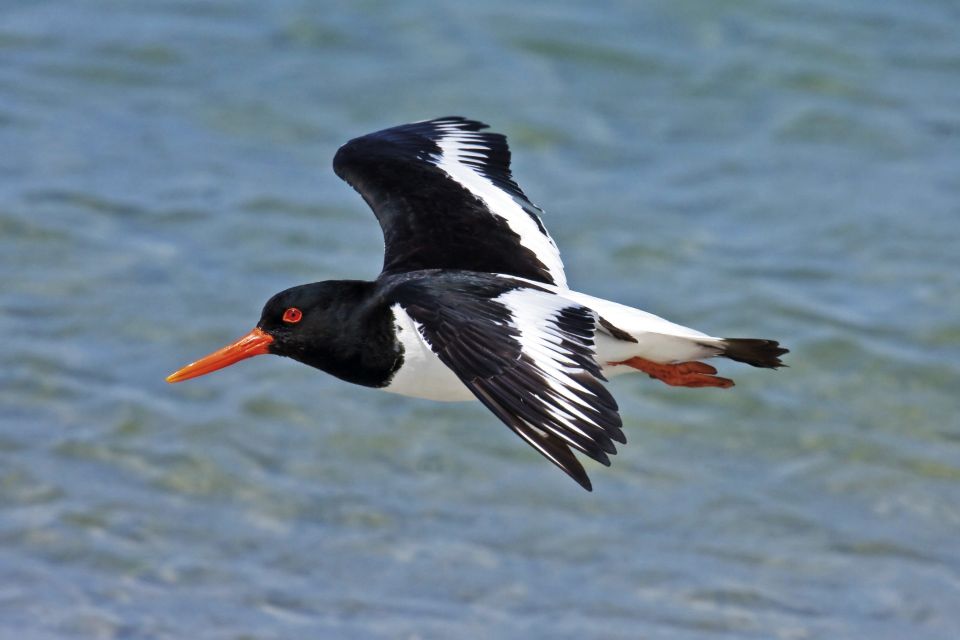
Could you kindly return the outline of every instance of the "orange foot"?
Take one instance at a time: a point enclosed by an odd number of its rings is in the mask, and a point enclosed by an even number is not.
[[[705,363],[693,361],[671,364],[661,364],[638,357],[634,357],[624,361],[609,363],[613,365],[626,365],[647,373],[651,378],[658,379],[669,385],[691,387],[713,387],[728,388],[734,386],[733,380],[713,375],[718,371],[713,367]]]

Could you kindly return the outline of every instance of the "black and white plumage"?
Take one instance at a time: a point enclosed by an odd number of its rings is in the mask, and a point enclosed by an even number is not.
[[[605,386],[607,376],[639,370],[672,385],[729,387],[732,381],[714,376],[716,369],[696,360],[720,356],[762,367],[781,367],[779,356],[786,352],[775,341],[716,338],[640,310],[569,290],[557,247],[542,223],[540,210],[526,196],[510,174],[510,151],[504,136],[484,131],[484,124],[457,116],[393,127],[357,138],[342,146],[334,158],[334,171],[359,192],[379,220],[385,238],[384,267],[376,281],[328,281],[298,286],[279,293],[266,304],[256,329],[240,340],[170,376],[172,382],[195,377],[253,355],[267,353],[288,356],[351,382],[405,395],[446,401],[478,399],[516,434],[587,489],[592,486],[574,450],[604,464],[625,439],[616,402]]]
[[[608,454],[616,453],[613,441],[626,443],[616,402],[602,384],[604,378],[595,357],[594,340],[598,318],[593,311],[540,288],[508,277],[466,272],[430,273],[407,281],[393,290],[401,308],[416,324],[418,336],[465,387],[513,431],[580,482],[587,476],[570,451],[571,447],[609,466]]]
[[[558,249],[539,218],[540,212],[513,180],[510,170],[510,152],[504,135],[483,132],[487,125],[456,116],[390,128],[352,140],[339,149],[333,163],[335,172],[358,191],[373,210],[383,230],[385,241],[384,274],[434,268],[508,274],[565,287],[566,281]]]

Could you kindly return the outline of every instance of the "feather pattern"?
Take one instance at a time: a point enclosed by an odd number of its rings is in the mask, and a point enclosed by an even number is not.
[[[427,269],[451,269],[508,274],[566,288],[566,280],[559,251],[540,219],[541,210],[532,203],[511,176],[509,147],[503,135],[483,131],[488,125],[459,117],[447,117],[385,129],[357,138],[341,147],[334,158],[334,171],[357,190],[372,209],[383,229],[385,244],[384,273],[399,273]]]
[[[588,477],[570,449],[574,449],[608,466],[610,454],[616,453],[615,442],[626,442],[616,402],[604,386],[604,378],[596,358],[594,341],[598,320],[594,311],[519,280],[488,274],[434,274],[428,279],[407,279],[393,291],[393,296],[414,321],[425,343],[463,384],[513,431],[587,489],[591,488]]]

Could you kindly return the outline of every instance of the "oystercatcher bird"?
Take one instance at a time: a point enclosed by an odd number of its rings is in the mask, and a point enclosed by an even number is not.
[[[734,383],[700,360],[719,356],[763,368],[783,367],[780,356],[788,351],[772,340],[717,338],[637,309],[568,289],[558,248],[541,221],[541,210],[529,200],[510,174],[510,151],[505,136],[485,131],[486,124],[460,117],[445,117],[381,130],[349,141],[334,156],[333,171],[359,192],[380,222],[385,241],[384,269],[375,281],[326,281],[292,287],[273,296],[264,307],[258,324],[248,335],[168,376],[168,383],[197,377],[258,354],[286,356],[350,382],[399,394],[442,401],[479,400],[509,428],[588,491],[592,486],[573,449],[607,466],[616,442],[626,443],[617,404],[603,384],[609,376],[638,370],[671,386],[728,388]]]

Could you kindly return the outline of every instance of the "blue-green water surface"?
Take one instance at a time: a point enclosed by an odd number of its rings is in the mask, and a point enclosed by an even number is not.
[[[853,639],[956,638],[960,632],[960,14],[955,0],[554,2],[58,1],[0,3],[0,600],[0,637],[15,639],[425,639],[440,638]],[[585,493],[475,404],[434,404],[350,386],[289,360],[263,357],[179,386],[164,383],[166,374],[251,329],[271,293],[320,278],[375,278],[383,255],[379,228],[359,197],[329,170],[334,150],[348,138],[387,126],[451,113],[485,120],[512,139],[515,175],[544,214],[577,289],[647,309],[714,334],[777,338],[792,349],[788,369],[772,372],[724,362],[735,389],[675,389],[638,375],[613,382],[629,441],[609,468],[588,464],[596,491]]]

